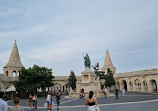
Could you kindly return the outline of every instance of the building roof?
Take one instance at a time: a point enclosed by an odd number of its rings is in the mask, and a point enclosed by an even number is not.
[[[15,67],[19,68],[24,67],[21,62],[20,57],[17,46],[16,41],[16,39],[14,45],[14,46],[11,53],[8,63],[3,67],[6,68],[10,68]]]
[[[110,55],[108,49],[106,51],[105,61],[102,69],[107,68],[115,67],[114,66],[112,63]]]
[[[13,86],[12,86],[8,88],[4,91],[7,92],[16,91],[16,88]]]

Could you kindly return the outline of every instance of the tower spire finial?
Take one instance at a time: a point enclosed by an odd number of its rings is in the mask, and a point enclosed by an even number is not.
[[[106,74],[107,72],[108,67],[111,71],[112,70],[113,73],[115,73],[116,68],[115,67],[112,63],[110,55],[108,49],[106,51],[105,61],[103,67],[102,68],[102,72],[103,70]]]
[[[4,66],[7,67],[23,67],[22,63],[21,62],[20,57],[17,46],[16,41],[16,39],[14,45],[14,46],[11,53],[8,63]]]

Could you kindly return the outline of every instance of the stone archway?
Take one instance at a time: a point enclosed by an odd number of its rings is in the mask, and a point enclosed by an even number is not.
[[[124,79],[122,82],[123,86],[124,89],[127,90],[127,83]]]
[[[135,85],[135,89],[138,91],[142,90],[141,89],[141,81],[138,79],[136,79],[134,83]]]
[[[157,84],[156,80],[150,80],[151,90],[153,92],[157,92]]]
[[[54,91],[58,90],[61,91],[61,84],[57,83],[54,85]]]

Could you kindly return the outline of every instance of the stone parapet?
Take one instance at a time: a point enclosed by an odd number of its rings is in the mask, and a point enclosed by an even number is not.
[[[10,81],[12,82],[17,81],[20,79],[17,77],[10,77]]]
[[[0,81],[5,82],[11,82],[18,81],[19,78],[17,77],[8,77],[2,76],[4,77],[0,77]]]
[[[1,78],[0,76],[0,81],[5,82],[10,82],[10,78],[8,77],[2,76]]]
[[[129,77],[140,76],[150,75],[153,75],[158,74],[158,69],[151,69],[147,70],[144,70],[131,72],[119,73],[114,75],[114,78]]]

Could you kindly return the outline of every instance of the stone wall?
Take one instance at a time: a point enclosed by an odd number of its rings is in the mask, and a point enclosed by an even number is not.
[[[114,75],[116,82],[116,87],[118,87],[120,89],[124,88],[128,91],[144,92],[157,92],[158,90],[157,86],[158,84],[158,69],[151,69],[147,70],[137,71],[124,73],[116,74]]]

